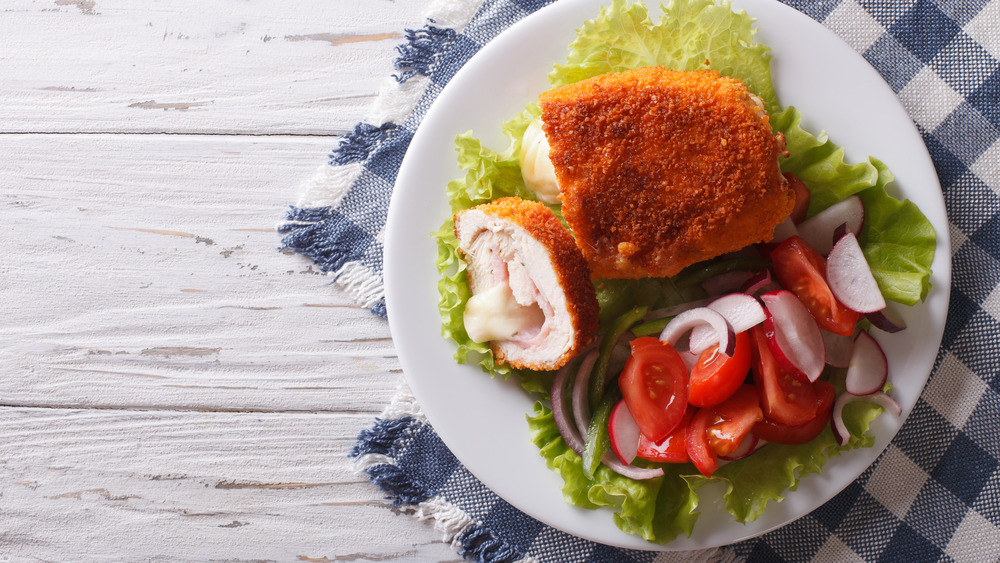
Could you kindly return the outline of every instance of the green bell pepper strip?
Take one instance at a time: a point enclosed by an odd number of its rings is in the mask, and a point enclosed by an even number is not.
[[[768,261],[762,258],[754,257],[739,257],[710,263],[705,265],[697,264],[684,269],[672,279],[678,288],[685,288],[700,284],[706,280],[715,276],[739,270],[752,271],[759,271],[768,267]]]
[[[603,398],[608,381],[608,369],[613,349],[623,335],[635,324],[642,320],[648,311],[648,307],[640,306],[629,310],[618,317],[604,336],[599,348],[599,355],[592,372],[588,385],[588,401],[592,410],[596,409],[597,405]]]
[[[593,412],[585,441],[583,455],[583,464],[584,474],[593,481],[595,473],[610,445],[610,440],[608,427],[611,412],[622,396],[617,385],[611,385],[602,397]]]

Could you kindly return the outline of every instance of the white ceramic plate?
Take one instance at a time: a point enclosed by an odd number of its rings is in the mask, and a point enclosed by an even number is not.
[[[656,546],[617,530],[609,510],[586,511],[563,503],[560,478],[549,470],[528,437],[525,418],[534,402],[513,383],[492,379],[478,369],[453,362],[454,344],[440,337],[435,246],[430,236],[448,215],[444,185],[463,174],[455,161],[454,136],[470,130],[497,150],[507,147],[499,126],[548,87],[546,75],[555,62],[564,60],[576,28],[597,15],[604,0],[563,0],[523,20],[482,49],[446,86],[417,131],[401,168],[390,207],[385,242],[385,285],[390,326],[402,366],[411,388],[437,433],[472,473],[512,505],[548,525],[597,542],[630,548],[678,550],[719,546],[757,535],[807,514],[838,493],[866,469],[890,441],[921,392],[939,348],[947,310],[950,276],[948,229],[940,188],[931,160],[911,120],[879,75],[856,53],[820,24],[780,3],[767,0],[743,0],[736,4],[758,20],[758,40],[773,49],[772,75],[782,104],[799,106],[811,131],[827,130],[834,141],[845,147],[851,162],[877,155],[895,173],[900,193],[917,204],[934,225],[938,236],[931,293],[926,303],[902,312],[910,328],[894,335],[877,335],[890,359],[890,373],[904,417],[881,416],[874,425],[875,447],[832,458],[820,475],[809,475],[782,503],[771,503],[761,518],[745,526],[733,521],[722,505],[719,490],[702,489],[700,517],[691,538],[682,537],[665,546]]]

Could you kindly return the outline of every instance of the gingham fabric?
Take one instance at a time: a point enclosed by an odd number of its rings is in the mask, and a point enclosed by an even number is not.
[[[1000,0],[817,1],[782,0],[836,32],[880,72],[914,120],[932,156],[943,189],[952,241],[953,283],[945,334],[931,378],[905,425],[883,455],[848,488],[812,514],[759,538],[708,552],[677,555],[627,551],[596,545],[552,530],[516,511],[476,481],[443,445],[405,390],[371,429],[361,434],[353,453],[359,465],[397,504],[417,506],[417,516],[432,518],[463,555],[478,561],[643,561],[684,559],[770,561],[1000,561],[1000,208]],[[422,29],[408,33],[409,42],[400,48],[398,92],[385,94],[397,104],[395,120],[390,109],[348,135],[281,226],[286,246],[311,257],[362,302],[384,315],[381,297],[381,234],[395,173],[414,129],[439,91],[472,54],[509,25],[546,4],[545,0],[487,0],[477,12],[465,4],[453,6]]]

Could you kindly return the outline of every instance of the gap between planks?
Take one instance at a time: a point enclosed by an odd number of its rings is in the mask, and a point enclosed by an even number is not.
[[[110,405],[35,404],[0,403],[0,409],[79,411],[96,410],[134,412],[219,413],[230,414],[235,413],[258,414],[305,414],[328,415],[357,416],[376,416],[381,414],[381,410],[358,410],[354,409],[346,410],[324,409],[278,409],[231,407],[215,407],[211,408],[197,407],[162,406]]]
[[[338,129],[321,133],[309,132],[277,132],[269,133],[263,132],[249,133],[229,131],[204,131],[200,132],[174,131],[101,131],[97,130],[89,131],[85,130],[67,131],[0,131],[0,136],[134,136],[201,137],[265,138],[274,138],[287,137],[291,139],[308,138],[329,138],[333,139],[349,134],[352,130],[342,129]]]

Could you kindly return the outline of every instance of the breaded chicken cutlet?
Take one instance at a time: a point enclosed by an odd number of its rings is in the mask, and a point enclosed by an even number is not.
[[[539,370],[553,370],[559,368],[591,342],[597,330],[599,307],[588,267],[571,234],[563,226],[550,209],[538,202],[512,198],[504,198],[457,213],[453,219],[460,252],[467,265],[466,275],[472,295],[466,304],[463,322],[470,338],[477,342],[489,342],[496,358],[515,367]]]
[[[540,96],[543,125],[559,184],[563,213],[589,265],[594,278],[631,278],[671,276],[690,264],[771,239],[775,226],[788,216],[794,204],[794,194],[780,172],[778,159],[784,152],[784,141],[773,133],[761,103],[739,80],[724,77],[712,70],[674,71],[659,67],[645,68],[603,75],[548,91]]]

